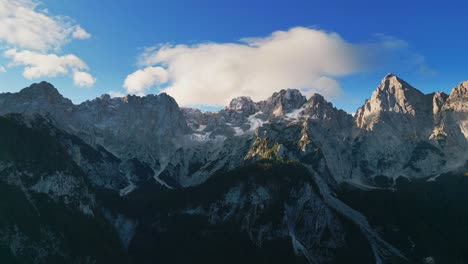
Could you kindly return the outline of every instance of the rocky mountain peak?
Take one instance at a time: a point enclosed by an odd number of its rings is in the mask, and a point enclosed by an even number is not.
[[[366,129],[372,129],[375,123],[379,122],[383,113],[394,113],[393,121],[397,121],[398,118],[394,115],[405,115],[415,116],[431,110],[432,106],[432,99],[423,93],[395,75],[390,73],[385,76],[378,87],[372,94],[371,98],[367,100],[365,104],[357,111],[355,120],[358,127]]]
[[[33,115],[37,114],[50,115],[55,117],[58,112],[62,115],[70,111],[73,106],[72,101],[63,97],[53,85],[47,82],[42,82],[38,83],[35,83],[30,86],[23,89],[17,93],[5,93],[0,96],[0,114],[15,113],[31,114]]]
[[[99,98],[102,100],[108,101],[112,100],[112,97],[108,94],[102,94]]]
[[[383,80],[388,79],[390,79],[394,77],[398,77],[396,75],[391,72],[387,73],[384,77]]]
[[[441,114],[442,112],[440,125],[444,128],[445,132],[450,135],[459,135],[454,137],[459,139],[458,140],[457,144],[462,145],[466,145],[468,137],[468,81],[464,81],[458,85],[453,88],[444,105],[443,104]]]
[[[309,108],[316,108],[320,107],[320,106],[325,104],[329,104],[322,95],[315,93],[309,98],[309,99],[306,103],[306,107]]]
[[[58,90],[50,83],[46,82],[47,81],[43,81],[39,83],[34,83],[30,85],[30,86],[23,89],[22,88],[22,92],[37,92],[55,94],[59,94]]]
[[[270,113],[274,116],[281,116],[292,111],[301,107],[307,101],[306,97],[302,95],[300,91],[296,89],[284,89],[275,93],[269,98],[265,102],[266,112]]]
[[[239,97],[232,99],[228,107],[226,108],[229,110],[240,112],[250,112],[255,111],[255,104],[251,98],[250,97],[242,96],[240,97]]]
[[[382,94],[392,95],[397,99],[401,99],[410,95],[415,94],[419,95],[423,95],[423,93],[395,75],[389,72],[382,80],[380,84],[371,96],[374,98]]]
[[[28,100],[32,100],[39,101],[45,100],[49,103],[71,103],[71,101],[63,97],[55,87],[51,84],[47,82],[43,81],[39,83],[35,83],[21,90],[18,95],[23,98]]]
[[[317,117],[322,117],[333,108],[332,104],[326,101],[324,97],[322,95],[315,93],[309,99],[303,106],[304,110],[303,111],[304,115],[313,116],[319,118]]]
[[[315,93],[309,99],[303,106],[303,114],[313,117],[322,119],[325,118],[337,118],[338,114],[344,118],[350,118],[351,116],[342,110],[339,110],[334,107],[332,103],[328,102],[322,95]]]
[[[464,81],[453,88],[444,105],[444,109],[449,109],[455,111],[468,112],[468,81]]]
[[[450,94],[451,101],[457,98],[468,98],[468,81],[463,81],[463,82],[453,88]]]

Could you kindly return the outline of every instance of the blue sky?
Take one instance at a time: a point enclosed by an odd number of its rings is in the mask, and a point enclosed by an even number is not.
[[[456,84],[467,79],[468,43],[468,5],[462,1],[453,1],[449,4],[438,1],[426,1],[422,3],[410,3],[404,1],[254,1],[206,1],[83,0],[77,1],[65,0],[43,0],[34,10],[38,12],[47,7],[47,16],[67,16],[91,35],[88,39],[68,39],[57,48],[35,51],[39,53],[63,55],[72,53],[89,66],[83,72],[91,73],[96,82],[90,87],[77,87],[70,76],[75,69],[70,69],[68,74],[58,74],[54,77],[48,76],[27,79],[23,75],[24,65],[11,66],[12,57],[0,56],[0,65],[6,68],[6,73],[0,73],[0,92],[17,91],[33,82],[47,80],[54,84],[63,95],[70,98],[76,103],[99,96],[110,91],[128,93],[123,84],[128,75],[148,67],[180,67],[183,62],[175,63],[180,57],[164,60],[154,65],[138,63],[139,56],[146,52],[145,48],[153,47],[153,51],[163,44],[169,44],[168,49],[174,50],[176,44],[185,44],[191,53],[195,51],[193,47],[205,43],[219,44],[232,43],[243,45],[239,40],[248,37],[265,38],[277,31],[287,32],[294,27],[309,28],[326,34],[337,33],[346,44],[364,47],[370,44],[379,46],[379,52],[369,52],[377,61],[355,70],[349,69],[338,74],[332,73],[327,75],[339,84],[342,95],[329,97],[338,107],[352,112],[363,103],[387,72],[393,72],[426,93],[438,90],[448,92]],[[163,83],[161,75],[152,75],[159,81],[144,89],[143,93],[156,93],[171,85],[170,81]],[[0,53],[13,48],[18,51],[29,49],[2,39],[0,28]],[[220,104],[224,102],[213,100],[204,103],[202,96],[198,100],[180,99],[189,105]],[[388,52],[383,47],[389,39],[399,48]],[[265,94],[254,91],[254,97],[260,98]],[[185,91],[178,88],[174,95],[179,95]],[[216,56],[218,48],[208,56]],[[208,89],[217,89],[217,83]],[[325,87],[318,92],[328,92]],[[252,91],[248,86],[243,91]],[[207,86],[206,81],[199,84]],[[169,70],[169,77],[174,75]],[[180,82],[186,79],[179,77]]]

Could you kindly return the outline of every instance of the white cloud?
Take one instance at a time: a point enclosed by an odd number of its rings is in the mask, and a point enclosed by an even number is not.
[[[10,67],[17,66],[25,66],[23,73],[23,76],[28,79],[31,79],[43,77],[54,77],[63,74],[67,74],[71,69],[78,70],[86,69],[89,67],[84,62],[74,55],[70,54],[62,56],[59,56],[55,54],[44,54],[26,50],[22,51],[18,51],[15,49],[11,49],[4,52],[4,56],[11,59]]]
[[[0,42],[2,41],[13,47],[24,49],[43,51],[58,49],[64,44],[69,41],[71,37],[80,39],[91,36],[83,29],[74,23],[70,18],[62,16],[52,16],[45,10],[37,10],[41,2],[34,0],[0,0]]]
[[[355,44],[342,39],[338,34],[310,28],[297,27],[286,31],[277,31],[266,37],[242,39],[239,43],[202,43],[195,45],[161,45],[146,49],[140,56],[138,62],[141,67],[156,67],[167,72],[167,83],[160,79],[143,78],[143,73],[139,70],[129,75],[124,85],[131,94],[135,87],[150,87],[155,84],[166,86],[163,91],[173,96],[182,105],[206,105],[219,106],[226,105],[231,98],[244,95],[249,96],[256,100],[264,99],[280,89],[289,88],[299,89],[305,94],[319,93],[328,98],[342,95],[343,92],[336,78],[393,63],[414,64],[414,58],[420,56],[409,51],[407,42],[391,36],[376,33],[374,42]],[[126,82],[137,75],[145,80],[144,85],[132,85]],[[412,61],[407,62],[400,58],[408,58]]]
[[[79,87],[89,87],[93,86],[96,81],[96,79],[90,74],[86,72],[79,71],[75,71],[73,75],[73,80],[75,85]]]
[[[76,39],[81,39],[81,40],[90,38],[91,36],[91,34],[90,34],[82,28],[80,27],[82,26],[77,25],[74,30],[72,34],[72,37]]]
[[[36,0],[0,0],[0,45],[0,49],[7,49],[3,52],[3,56],[10,59],[9,67],[20,66],[24,66],[23,76],[28,79],[32,79],[44,77],[53,77],[73,73],[73,78],[75,85],[82,87],[92,86],[96,80],[90,74],[82,71],[89,68],[80,58],[73,54],[59,55],[62,46],[73,39],[85,39],[91,37],[89,33],[71,19],[64,16],[53,16],[45,9],[39,10],[41,3]]]
[[[0,73],[5,73],[6,71],[5,67],[0,65]]]
[[[28,79],[34,79],[44,77],[53,77],[66,74],[73,72],[74,74],[73,78],[76,85],[79,86],[90,86],[94,84],[95,80],[90,74],[81,71],[88,69],[88,66],[79,58],[72,54],[60,56],[53,54],[44,54],[37,52],[25,50],[23,51],[18,51],[15,49],[11,49],[4,52],[3,55],[7,58],[11,59],[10,67],[19,66],[24,66],[23,76]]]
[[[297,27],[286,31],[277,31],[266,37],[242,39],[239,43],[203,43],[191,46],[185,45],[163,45],[146,49],[140,56],[138,62],[141,67],[156,67],[162,72],[167,70],[167,82],[163,91],[171,95],[182,105],[206,105],[219,106],[226,105],[230,99],[237,96],[246,95],[251,97],[255,100],[264,100],[274,92],[284,88],[296,88],[308,95],[317,92],[328,98],[341,95],[342,90],[336,78],[369,69],[373,63],[370,58],[377,57],[383,50],[396,49],[405,43],[393,38],[379,39],[376,43],[364,44],[354,44],[346,41],[337,34],[315,29],[301,27]],[[146,89],[152,85],[164,83],[164,79],[150,78],[148,73],[144,70],[138,70],[127,77],[124,85],[130,93]]]
[[[112,97],[110,98],[120,97],[124,97],[127,95],[123,93],[118,91],[110,91],[106,93],[108,94]]]
[[[168,72],[164,68],[160,67],[147,67],[143,69],[138,70],[131,74],[127,76],[124,82],[124,86],[129,93],[134,94],[140,95],[144,95],[146,90],[150,87],[156,84],[166,83],[169,79]]]

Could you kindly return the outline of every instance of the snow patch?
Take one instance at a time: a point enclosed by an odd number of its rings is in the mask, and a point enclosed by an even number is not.
[[[196,131],[201,132],[205,130],[207,126],[205,125],[199,125],[199,126],[196,130]]]
[[[244,134],[244,131],[239,127],[232,127],[234,131],[235,135],[234,133],[234,136],[240,136]]]
[[[210,137],[212,132],[207,132],[209,133],[199,134],[196,133],[189,135],[190,140],[201,143],[216,142],[220,141],[224,141],[226,138],[226,137],[221,135],[217,135],[213,138],[214,137]]]
[[[301,108],[294,110],[291,112],[285,115],[285,116],[290,118],[293,119],[299,119],[299,115],[304,109],[304,107],[301,107]]]
[[[199,134],[191,134],[190,137],[193,141],[202,142],[209,142],[210,140],[210,138],[211,132],[207,132],[209,133]]]
[[[250,127],[249,132],[253,132],[258,128],[262,126],[266,122],[256,117],[264,113],[261,111],[260,111],[256,113],[252,115],[251,115],[247,118],[250,124]]]

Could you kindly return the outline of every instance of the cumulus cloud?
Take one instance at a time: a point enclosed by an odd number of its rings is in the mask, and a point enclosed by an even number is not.
[[[5,73],[6,71],[5,67],[0,65],[0,73]]]
[[[73,75],[73,80],[75,85],[79,87],[89,87],[93,86],[96,81],[96,79],[90,74],[86,72],[79,71],[75,71]]]
[[[62,46],[73,39],[86,39],[92,37],[88,32],[70,18],[63,16],[54,16],[48,13],[47,9],[39,9],[41,2],[34,0],[0,0],[0,45],[0,49],[4,49],[3,56],[11,60],[7,67],[16,67],[20,66],[24,67],[23,76],[28,79],[34,79],[44,77],[54,77],[59,75],[72,74],[75,85],[82,87],[88,87],[94,84],[95,78],[82,70],[88,70],[88,66],[79,58],[73,54],[60,55]]]
[[[80,27],[82,26],[77,25],[74,30],[72,34],[72,37],[76,39],[81,39],[81,40],[90,38],[91,36],[91,34],[90,34],[82,28]]]
[[[59,49],[63,44],[69,41],[71,37],[81,39],[90,37],[90,34],[76,24],[69,18],[62,16],[53,16],[44,10],[38,10],[40,2],[33,0],[2,0],[0,3],[0,40],[14,47],[24,49],[44,51],[55,49]]]
[[[169,80],[168,73],[164,68],[160,67],[147,67],[143,69],[138,70],[131,74],[127,76],[124,82],[124,86],[129,93],[134,94],[140,95],[144,95],[146,90],[150,87],[156,84],[161,83],[165,83]]]
[[[335,33],[309,28],[297,27],[286,31],[277,31],[266,37],[241,39],[239,43],[202,43],[194,45],[162,45],[146,49],[139,57],[138,64],[142,67],[158,68],[167,78],[149,78],[149,73],[139,70],[129,75],[124,85],[129,93],[135,93],[154,85],[161,85],[166,87],[163,91],[174,97],[182,105],[208,105],[219,106],[226,105],[231,98],[244,95],[250,96],[255,100],[265,99],[274,92],[284,88],[297,88],[307,95],[318,92],[328,98],[341,95],[342,90],[336,78],[369,69],[373,64],[370,58],[378,56],[386,51],[404,48],[405,42],[381,34],[374,43],[365,43],[357,44],[348,42]],[[128,81],[137,79],[142,81]]]
[[[70,70],[81,70],[89,68],[83,61],[74,55],[70,54],[62,56],[59,56],[55,54],[44,54],[26,50],[22,51],[18,51],[15,49],[11,49],[4,52],[4,56],[11,59],[10,67],[17,66],[25,66],[23,73],[23,76],[28,79],[31,79],[43,77],[54,77],[58,75],[69,73]]]

